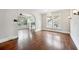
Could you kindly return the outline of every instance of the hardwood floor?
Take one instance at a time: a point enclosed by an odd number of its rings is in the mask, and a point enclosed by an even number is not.
[[[0,50],[76,50],[77,49],[72,40],[69,34],[66,34],[54,32],[45,31],[41,31],[34,33],[33,32],[33,36],[31,32],[30,31],[30,35],[28,35],[29,31],[27,30],[21,30],[23,31],[19,31],[19,38],[17,39],[12,40],[2,43],[0,43]]]

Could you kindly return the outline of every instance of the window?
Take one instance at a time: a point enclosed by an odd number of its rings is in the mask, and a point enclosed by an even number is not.
[[[30,29],[35,29],[36,27],[36,23],[35,25],[36,21],[35,16],[34,16],[30,14],[20,14],[17,18],[17,25],[19,29],[29,28]]]

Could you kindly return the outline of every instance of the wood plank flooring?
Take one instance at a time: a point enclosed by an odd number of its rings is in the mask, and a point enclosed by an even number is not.
[[[58,33],[56,32],[45,31],[41,31],[34,33],[33,32],[33,36],[31,32],[30,33],[28,36],[28,32],[29,33],[27,30],[22,30],[24,31],[20,31],[19,34],[19,38],[17,39],[11,40],[6,42],[0,43],[0,50],[77,50],[77,49],[71,38],[69,34]]]

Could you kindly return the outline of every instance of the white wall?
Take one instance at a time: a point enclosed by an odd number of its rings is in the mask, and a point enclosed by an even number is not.
[[[36,19],[36,31],[38,31],[42,30],[42,24],[41,26],[42,22],[42,19],[41,14],[36,13],[32,14],[35,15]]]
[[[0,42],[3,42],[11,39],[16,38],[17,32],[17,31],[14,24],[13,19],[15,18],[16,14],[17,13],[11,12],[13,13],[9,13],[6,9],[2,10],[0,8]]]
[[[13,21],[20,13],[24,13],[24,14],[28,13],[32,13],[36,18],[36,31],[42,30],[41,29],[41,17],[40,13],[34,13],[32,12],[34,11],[30,12],[23,10],[23,11],[15,9],[14,10],[10,9],[8,10],[0,10],[0,42],[5,41],[8,39],[11,39],[17,37],[17,30],[16,25]],[[7,39],[6,40],[6,38],[7,38]]]
[[[56,19],[55,20],[57,21],[59,28],[54,30],[54,29],[52,30],[61,32],[65,33],[69,33],[70,31],[70,19],[67,18],[70,16],[70,10],[68,9],[64,9],[66,10],[61,10],[53,12],[51,12],[51,16],[60,16]],[[43,30],[44,30],[48,29],[46,27],[46,22],[45,24],[46,18],[49,14],[50,13],[47,13],[42,15],[43,19],[43,28],[42,26]],[[50,30],[50,29],[49,28],[49,30]]]
[[[74,15],[71,20],[71,35],[72,39],[79,50],[79,15]]]
[[[3,36],[5,32],[5,28],[4,25],[5,27],[5,23],[6,11],[5,10],[0,10],[0,37],[4,37]]]

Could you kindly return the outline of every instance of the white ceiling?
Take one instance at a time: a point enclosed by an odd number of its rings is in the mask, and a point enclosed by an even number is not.
[[[52,12],[60,10],[61,9],[4,9],[10,12],[14,12],[15,11],[23,13],[27,13],[25,12],[30,13],[41,13]]]
[[[29,9],[30,12],[34,12],[41,13],[51,12],[58,11],[55,9]],[[28,11],[27,9],[26,11]]]

